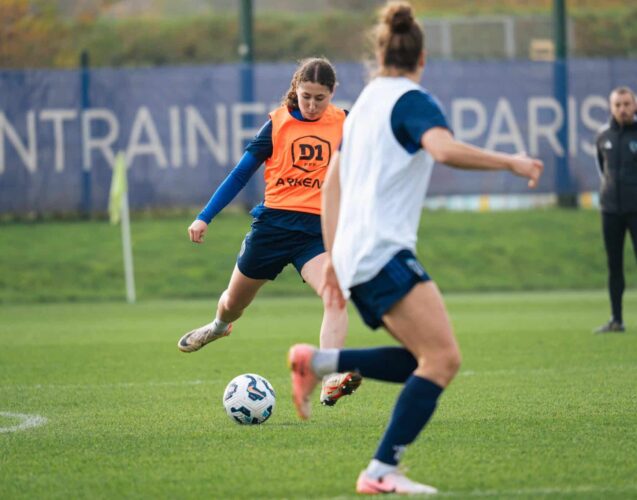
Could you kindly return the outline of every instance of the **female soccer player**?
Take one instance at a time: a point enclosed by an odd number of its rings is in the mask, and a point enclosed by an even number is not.
[[[215,192],[205,207],[188,229],[190,241],[202,244],[210,222],[242,189],[261,164],[265,161],[265,200],[251,212],[254,217],[251,230],[244,239],[229,285],[219,299],[215,321],[187,333],[178,341],[178,348],[184,352],[193,352],[211,342],[230,334],[233,321],[237,320],[252,301],[263,284],[277,276],[287,264],[292,263],[304,280],[317,291],[326,256],[322,239],[320,218],[321,202],[321,189],[331,157],[341,141],[345,111],[331,104],[336,82],[336,74],[330,62],[322,57],[303,60],[294,74],[281,106],[269,114],[269,119],[249,145],[239,163]],[[348,324],[347,312],[333,304],[325,304],[320,334],[320,347],[335,348],[344,346]],[[332,406],[341,396],[352,393],[361,383],[360,375],[353,373],[326,375],[320,398],[321,403]]]
[[[440,292],[414,254],[422,205],[434,161],[461,168],[487,170],[506,170],[529,179],[528,185],[535,188],[544,166],[539,160],[488,151],[458,142],[453,138],[444,115],[435,99],[419,85],[425,62],[423,31],[415,21],[410,3],[399,1],[385,5],[375,30],[375,53],[381,72],[363,90],[345,122],[340,158],[333,159],[323,191],[323,232],[328,255],[320,291],[326,304],[343,306],[350,295],[366,324],[372,328],[384,327],[404,346],[354,350],[320,349],[299,343],[290,349],[288,361],[292,371],[292,390],[297,411],[302,418],[309,417],[309,396],[321,375],[335,371],[355,370],[365,377],[404,384],[374,458],[358,477],[356,489],[360,493],[437,493],[435,488],[412,481],[399,472],[397,467],[406,446],[413,442],[432,415],[440,395],[460,368],[460,354]]]

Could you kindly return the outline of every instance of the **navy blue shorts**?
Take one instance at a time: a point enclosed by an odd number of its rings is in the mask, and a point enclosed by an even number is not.
[[[287,264],[293,264],[300,274],[303,267],[308,261],[325,251],[321,234],[313,234],[301,231],[281,228],[267,224],[255,218],[252,224],[252,228],[243,241],[237,260],[237,265],[240,271],[246,276],[253,279],[263,279],[274,280]]]
[[[362,284],[350,288],[351,297],[363,320],[370,328],[376,329],[383,325],[382,317],[389,309],[403,298],[417,283],[432,280],[428,274],[412,252],[408,250],[401,250],[388,262],[374,278]]]

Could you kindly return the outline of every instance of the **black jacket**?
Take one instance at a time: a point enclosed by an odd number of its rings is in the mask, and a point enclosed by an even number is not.
[[[615,119],[611,118],[609,124],[600,130],[596,139],[597,161],[601,176],[600,203],[602,212],[620,214],[637,212],[637,119],[630,125],[620,126]]]

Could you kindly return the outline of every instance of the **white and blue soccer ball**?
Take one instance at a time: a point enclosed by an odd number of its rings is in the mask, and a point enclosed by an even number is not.
[[[248,425],[260,424],[266,421],[272,414],[274,410],[276,399],[275,392],[271,384],[264,378],[256,374],[248,374],[240,375],[231,380],[224,391],[223,400],[223,404],[228,416],[239,424]]]

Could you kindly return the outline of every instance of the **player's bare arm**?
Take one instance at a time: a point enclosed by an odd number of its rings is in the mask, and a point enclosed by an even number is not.
[[[345,301],[334,270],[331,259],[331,253],[337,226],[340,209],[340,180],[339,176],[340,162],[339,154],[337,151],[331,160],[322,190],[322,212],[321,221],[324,244],[327,254],[327,258],[325,262],[321,284],[318,289],[318,293],[323,299],[325,304],[332,306],[345,307]]]
[[[514,174],[529,179],[529,188],[535,188],[543,171],[543,162],[523,154],[513,155],[486,150],[456,140],[448,129],[440,127],[436,127],[429,130],[422,136],[421,143],[424,149],[429,152],[436,161],[454,167],[464,169],[491,170],[509,170]]]

